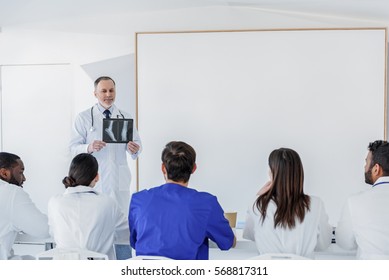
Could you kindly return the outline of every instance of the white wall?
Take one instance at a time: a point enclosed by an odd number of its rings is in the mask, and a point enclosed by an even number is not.
[[[42,211],[46,212],[48,199],[54,194],[63,193],[62,178],[66,176],[69,162],[69,156],[67,147],[71,131],[71,92],[72,78],[71,65],[34,65],[32,66],[2,66],[2,102],[1,106],[2,124],[2,141],[1,145],[2,150],[19,155],[24,162],[26,181],[24,185],[25,190],[30,193],[33,200]]]
[[[133,56],[135,49],[135,32],[146,31],[206,30],[284,28],[319,27],[381,26],[380,22],[375,22],[352,19],[346,19],[323,16],[300,15],[291,13],[280,13],[266,12],[255,9],[232,7],[211,7],[158,12],[134,12],[118,14],[105,13],[104,15],[79,17],[59,20],[54,19],[32,22],[24,26],[2,27],[0,34],[0,65],[22,65],[57,64],[62,63],[71,65],[71,85],[69,85],[72,96],[72,104],[70,111],[72,120],[76,113],[92,105],[95,101],[93,94],[93,76],[98,74],[105,75],[106,69],[112,70],[112,64],[105,68],[107,62],[121,57],[126,60],[129,56]],[[135,114],[133,105],[135,97],[133,88],[128,90],[130,96],[118,101],[125,106],[131,104],[130,113]],[[134,79],[132,70],[125,69],[119,79],[125,79],[127,70],[130,82]],[[27,191],[39,193],[38,188],[32,187]],[[31,178],[29,184],[41,184],[40,179],[33,183]],[[130,69],[134,67],[133,60],[129,60]],[[51,76],[47,75],[45,79],[50,80]],[[3,103],[2,108],[10,106]],[[59,112],[64,108],[58,108]],[[121,91],[117,94],[121,96]]]
[[[198,168],[191,181],[191,186],[216,194],[225,211],[238,211],[239,219],[244,220],[246,209],[258,190],[268,179],[267,157],[272,150],[282,147],[295,149],[301,156],[305,171],[305,190],[308,194],[320,196],[324,201],[332,224],[336,226],[343,204],[348,196],[366,188],[363,177],[363,166],[368,143],[377,139],[383,139],[385,128],[385,30],[331,30],[183,33],[172,33],[138,34],[138,66],[139,127],[144,137],[144,152],[139,161],[140,189],[158,186],[162,176],[160,170],[160,153],[166,143],[172,140],[181,140],[193,145],[198,154],[197,162]]]

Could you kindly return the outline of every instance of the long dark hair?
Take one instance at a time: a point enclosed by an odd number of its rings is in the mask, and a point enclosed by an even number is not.
[[[272,175],[272,184],[270,190],[258,197],[254,204],[258,209],[261,214],[262,224],[264,221],[266,216],[268,205],[271,200],[276,204],[277,209],[274,215],[274,229],[278,226],[285,228],[293,229],[296,224],[296,218],[301,222],[304,220],[305,214],[310,208],[310,197],[303,192],[304,174],[302,162],[297,152],[291,149],[285,148],[281,148],[271,152],[269,156],[269,165]]]
[[[74,157],[70,165],[68,176],[65,177],[62,181],[66,188],[78,186],[78,185],[89,186],[98,173],[98,165],[97,161],[94,156],[86,153],[82,153]]]

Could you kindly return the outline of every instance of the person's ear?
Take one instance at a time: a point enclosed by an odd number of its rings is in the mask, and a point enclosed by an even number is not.
[[[373,166],[372,170],[372,174],[374,177],[378,177],[377,178],[382,176],[383,172],[382,167],[377,163]]]
[[[162,163],[161,168],[162,173],[165,175],[167,172],[166,168],[164,164],[165,163]]]
[[[3,180],[8,182],[9,178],[10,180],[11,174],[11,170],[4,168],[0,168],[0,178]]]
[[[98,173],[94,179],[95,182],[97,183],[98,182],[100,178],[99,174]]]
[[[162,163],[161,168],[163,175],[165,180],[168,180],[167,171],[166,167],[165,167],[164,163]]]
[[[197,167],[196,162],[193,167],[192,171],[191,175],[192,174],[196,171]]]

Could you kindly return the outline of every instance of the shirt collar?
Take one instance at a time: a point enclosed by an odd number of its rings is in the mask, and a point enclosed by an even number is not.
[[[180,184],[173,182],[167,182],[163,185],[166,186],[172,186],[183,187],[187,187]]]
[[[103,114],[103,113],[106,109],[99,103],[97,103],[98,110]],[[110,112],[112,116],[114,109],[114,105],[113,105],[108,109]]]
[[[375,187],[381,185],[389,185],[389,176],[385,176],[378,178],[375,182],[372,187]]]
[[[73,187],[69,187],[65,190],[64,194],[84,193],[93,193],[97,195],[99,193],[96,191],[91,187],[87,186],[83,186],[79,185],[80,186]]]

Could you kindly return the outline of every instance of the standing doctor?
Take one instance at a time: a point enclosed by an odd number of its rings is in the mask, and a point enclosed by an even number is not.
[[[101,76],[94,83],[94,94],[98,101],[94,106],[80,113],[75,119],[73,135],[70,144],[70,149],[73,156],[82,153],[92,153],[97,160],[99,165],[99,172],[101,179],[95,186],[95,190],[102,193],[106,193],[115,200],[124,213],[128,212],[128,207],[130,196],[130,189],[131,175],[127,160],[127,152],[135,160],[139,155],[142,149],[140,138],[135,126],[133,130],[133,140],[126,143],[106,143],[102,141],[103,121],[104,118],[132,118],[131,115],[117,108],[114,103],[116,95],[115,83],[113,79],[106,76]]]

